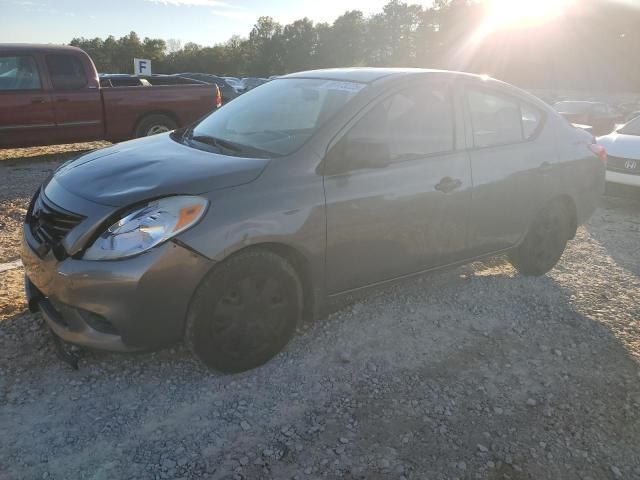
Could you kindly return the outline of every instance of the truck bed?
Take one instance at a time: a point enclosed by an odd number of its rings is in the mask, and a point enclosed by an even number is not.
[[[132,138],[135,132],[135,128],[143,117],[153,114],[161,114],[173,118],[179,126],[183,126],[202,116],[204,112],[209,112],[214,110],[216,106],[216,90],[209,85],[201,84],[191,85],[164,85],[117,87],[105,88],[101,89],[104,113],[104,122],[106,126],[104,138],[110,141],[119,141]]]

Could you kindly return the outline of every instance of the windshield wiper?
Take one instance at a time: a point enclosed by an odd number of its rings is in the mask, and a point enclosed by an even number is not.
[[[242,151],[242,148],[236,144],[228,141],[211,136],[207,135],[193,135],[188,137],[190,140],[202,143],[216,147],[220,149],[230,150],[238,153]]]
[[[192,131],[186,135],[186,139],[190,141],[194,141],[215,147],[221,152],[224,150],[232,153],[233,154],[240,155],[244,154],[256,157],[263,158],[273,157],[278,155],[272,152],[254,147],[240,144],[227,140],[212,136],[203,134],[195,134],[195,136]]]

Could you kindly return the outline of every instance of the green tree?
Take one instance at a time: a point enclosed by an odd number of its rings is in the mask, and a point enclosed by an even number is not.
[[[247,45],[247,65],[246,70],[249,75],[256,76],[266,76],[282,72],[283,67],[282,60],[283,53],[282,40],[282,26],[271,17],[264,16],[259,18],[250,33]]]
[[[357,66],[366,64],[365,51],[365,37],[367,30],[367,22],[362,12],[357,10],[346,12],[335,20],[331,26],[327,24],[316,24],[317,40],[315,60],[316,66],[323,67]]]
[[[207,47],[195,44],[149,38],[142,39],[134,32],[119,38],[74,38],[70,43],[87,51],[101,73],[131,73],[135,57],[152,58],[154,71],[170,73],[191,71],[240,76],[265,76],[300,70],[328,67],[369,66],[416,66],[486,73],[527,88],[573,88],[623,90],[640,90],[640,66],[633,55],[640,43],[640,10],[626,3],[601,0],[582,0],[567,15],[538,26],[489,30],[484,29],[485,10],[480,0],[435,0],[430,8],[395,0],[390,0],[378,14],[366,17],[361,11],[347,11],[332,23],[313,23],[311,19],[303,18],[283,26],[270,17],[260,17],[246,37],[234,36],[226,42]]]
[[[416,56],[417,33],[423,19],[423,8],[419,5],[412,5],[396,0],[392,0],[383,7],[383,12],[375,15],[369,20],[367,42],[369,59],[373,64],[383,66],[414,66],[416,62]]]
[[[317,33],[312,21],[305,17],[290,24],[285,26],[281,35],[280,42],[282,50],[282,66],[285,72],[292,72],[310,69],[314,67],[314,56],[317,43]]]

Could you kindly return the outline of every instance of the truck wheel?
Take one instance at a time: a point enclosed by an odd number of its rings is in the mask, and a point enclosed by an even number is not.
[[[168,132],[177,128],[176,122],[171,118],[165,115],[159,114],[152,114],[143,118],[138,125],[135,133],[137,138]]]
[[[559,201],[551,201],[538,215],[534,220],[523,242],[509,254],[510,263],[523,275],[532,276],[540,276],[549,272],[557,263],[561,257],[568,241],[571,236],[571,215],[563,202]]]
[[[251,250],[230,258],[212,270],[199,285],[190,304],[186,322],[185,341],[189,349],[208,367],[224,372],[238,372],[248,370],[264,364],[284,348],[294,333],[302,313],[302,288],[294,268],[283,258],[271,252],[262,250]]]

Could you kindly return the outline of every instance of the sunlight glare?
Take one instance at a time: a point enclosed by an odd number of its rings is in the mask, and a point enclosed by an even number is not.
[[[514,28],[530,26],[542,24],[555,19],[561,16],[568,11],[570,7],[574,5],[575,0],[486,0],[486,26],[487,30],[491,31],[502,28]]]

